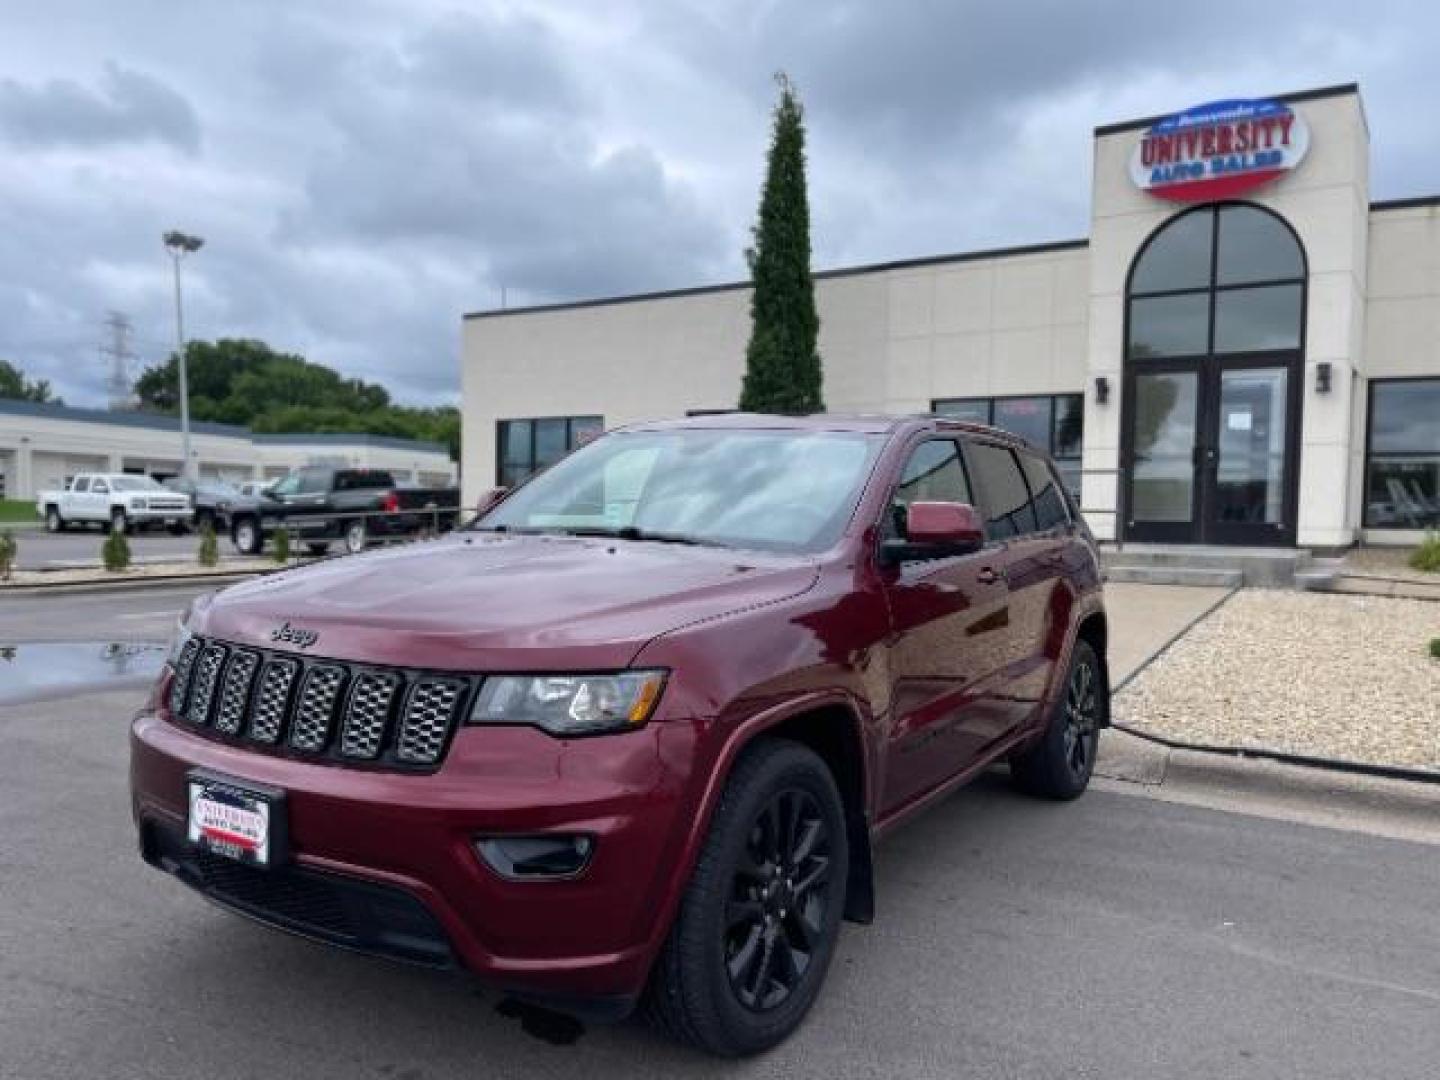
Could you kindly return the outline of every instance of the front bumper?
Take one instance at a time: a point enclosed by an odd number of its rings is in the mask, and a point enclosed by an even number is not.
[[[632,734],[564,741],[527,728],[467,728],[458,732],[439,771],[416,775],[299,760],[220,742],[146,711],[131,726],[132,805],[146,859],[229,907],[283,929],[364,952],[443,967],[456,966],[512,993],[546,1002],[597,1001],[631,1003],[638,997],[665,932],[682,875],[680,863],[695,808],[684,802],[698,725],[675,721],[651,724]],[[208,865],[184,842],[187,772],[196,767],[286,791],[290,864],[270,871]],[[582,875],[565,880],[507,882],[483,863],[473,847],[476,836],[584,833],[595,839],[594,854]],[[311,898],[296,909],[292,885]]]
[[[132,523],[137,525],[170,522],[190,523],[194,515],[193,509],[169,509],[133,508],[126,510],[127,519]]]

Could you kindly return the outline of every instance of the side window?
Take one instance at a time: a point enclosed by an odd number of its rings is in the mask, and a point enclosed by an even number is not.
[[[885,530],[886,536],[904,537],[909,504],[935,501],[973,503],[970,488],[956,443],[951,439],[926,441],[913,450],[903,470],[890,505]]]
[[[90,478],[85,476],[74,479],[71,491],[75,493],[88,493],[90,486]]]
[[[108,484],[105,480],[97,478],[93,480],[90,491],[93,493],[108,494],[110,489]]]
[[[973,468],[977,487],[983,497],[987,539],[999,540],[1036,532],[1036,519],[1029,491],[1014,453],[1008,448],[980,442],[967,442],[967,457]]]
[[[1064,498],[1060,490],[1054,474],[1048,464],[1037,455],[1021,452],[1020,457],[1033,499],[1038,528],[1044,531],[1067,525],[1069,517]]]
[[[304,469],[300,472],[296,490],[297,494],[319,494],[326,492],[326,482],[328,477],[326,471],[321,469]]]

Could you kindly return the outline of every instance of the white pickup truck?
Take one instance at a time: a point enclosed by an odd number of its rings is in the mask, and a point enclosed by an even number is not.
[[[193,515],[193,507],[187,495],[169,490],[148,476],[110,473],[82,473],[74,477],[67,488],[40,491],[36,504],[37,510],[44,518],[49,532],[61,532],[71,525],[95,524],[119,531],[150,525],[167,527],[177,534],[185,531]]]

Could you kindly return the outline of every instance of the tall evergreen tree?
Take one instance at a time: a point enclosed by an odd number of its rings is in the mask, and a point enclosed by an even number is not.
[[[805,162],[803,110],[792,83],[783,73],[777,76],[781,96],[774,112],[774,125],[753,247],[746,252],[753,283],[751,303],[752,331],[748,345],[740,408],[749,411],[797,415],[823,411],[821,360],[817,350],[818,322],[810,266],[809,216]]]

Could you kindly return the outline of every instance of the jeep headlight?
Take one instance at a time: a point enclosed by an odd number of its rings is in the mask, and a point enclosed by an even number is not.
[[[132,499],[130,504],[132,509],[142,510],[147,509],[148,504],[146,499],[142,497],[137,497]]]
[[[661,670],[641,670],[595,675],[498,676],[485,679],[469,718],[471,724],[532,725],[558,736],[581,735],[634,729],[645,723],[653,713],[665,684],[666,673]]]

